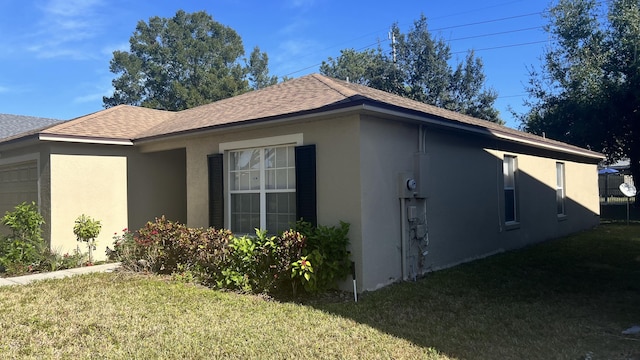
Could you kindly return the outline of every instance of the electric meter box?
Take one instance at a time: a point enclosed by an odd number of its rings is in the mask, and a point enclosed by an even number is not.
[[[413,198],[415,192],[417,188],[417,183],[412,172],[402,172],[398,174],[398,198]]]

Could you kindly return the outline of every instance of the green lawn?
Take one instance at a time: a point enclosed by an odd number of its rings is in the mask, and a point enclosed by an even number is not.
[[[90,275],[42,282],[27,286],[0,288],[0,358],[201,359],[229,358],[286,359],[549,359],[623,359],[640,358],[640,336],[625,336],[620,332],[634,325],[640,325],[640,225],[606,225],[588,232],[434,273],[417,282],[398,284],[363,296],[354,304],[350,295],[307,299],[303,303],[281,302],[260,297],[221,292],[159,278],[119,273]]]

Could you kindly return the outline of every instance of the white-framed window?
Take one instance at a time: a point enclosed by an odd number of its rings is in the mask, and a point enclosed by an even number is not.
[[[557,215],[562,216],[560,215],[565,215],[565,199],[566,195],[565,190],[565,170],[564,163],[560,162],[556,162],[556,195]]]
[[[519,219],[517,188],[517,157],[505,155],[503,159],[504,192],[504,207],[505,223],[516,223]]]
[[[270,233],[277,233],[291,228],[296,219],[296,183],[295,160],[295,147],[302,142],[301,134],[290,135],[220,144],[220,150],[225,152],[226,164],[227,194],[225,194],[227,211],[227,227],[235,233],[244,234],[254,234],[256,228],[266,230]]]

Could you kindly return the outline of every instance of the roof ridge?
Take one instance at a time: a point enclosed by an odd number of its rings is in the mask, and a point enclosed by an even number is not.
[[[331,89],[337,92],[346,98],[349,98],[358,95],[362,95],[361,93],[346,86],[342,84],[336,79],[319,74],[314,73],[309,76],[319,81]]]

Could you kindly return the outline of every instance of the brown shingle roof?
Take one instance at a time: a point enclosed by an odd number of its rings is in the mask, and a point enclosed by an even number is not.
[[[347,101],[350,96],[357,95],[357,92],[338,86],[330,79],[320,75],[312,74],[262,89],[194,108],[179,112],[176,117],[144,133],[141,137],[151,137],[209,128],[225,124],[254,120],[299,113],[314,110],[320,110],[327,106]]]
[[[218,126],[291,115],[314,111],[319,112],[332,107],[365,104],[370,104],[387,107],[442,121],[443,126],[456,125],[485,132],[493,135],[525,142],[542,144],[592,157],[603,158],[601,154],[564,143],[544,138],[500,125],[437,107],[372,88],[335,79],[316,74],[311,74],[266,88],[176,113],[175,117],[141,134],[139,139],[160,137],[168,135],[214,128]]]
[[[523,132],[493,123],[405,98],[368,87],[330,78],[315,73],[262,89],[187,110],[174,112],[122,105],[74,119],[41,131],[40,135],[91,139],[138,140],[149,140],[180,134],[197,132],[223,126],[231,126],[254,121],[268,121],[274,119],[285,119],[304,114],[322,113],[327,110],[353,106],[366,106],[373,111],[382,111],[390,109],[400,114],[410,115],[418,121],[435,123],[447,127],[455,127],[521,142],[579,154],[593,158],[604,158],[601,154],[563,143]]]
[[[46,129],[39,133],[42,135],[50,135],[76,137],[105,139],[132,140],[145,131],[173,117],[176,113],[126,105],[120,105],[105,110],[80,117]]]

